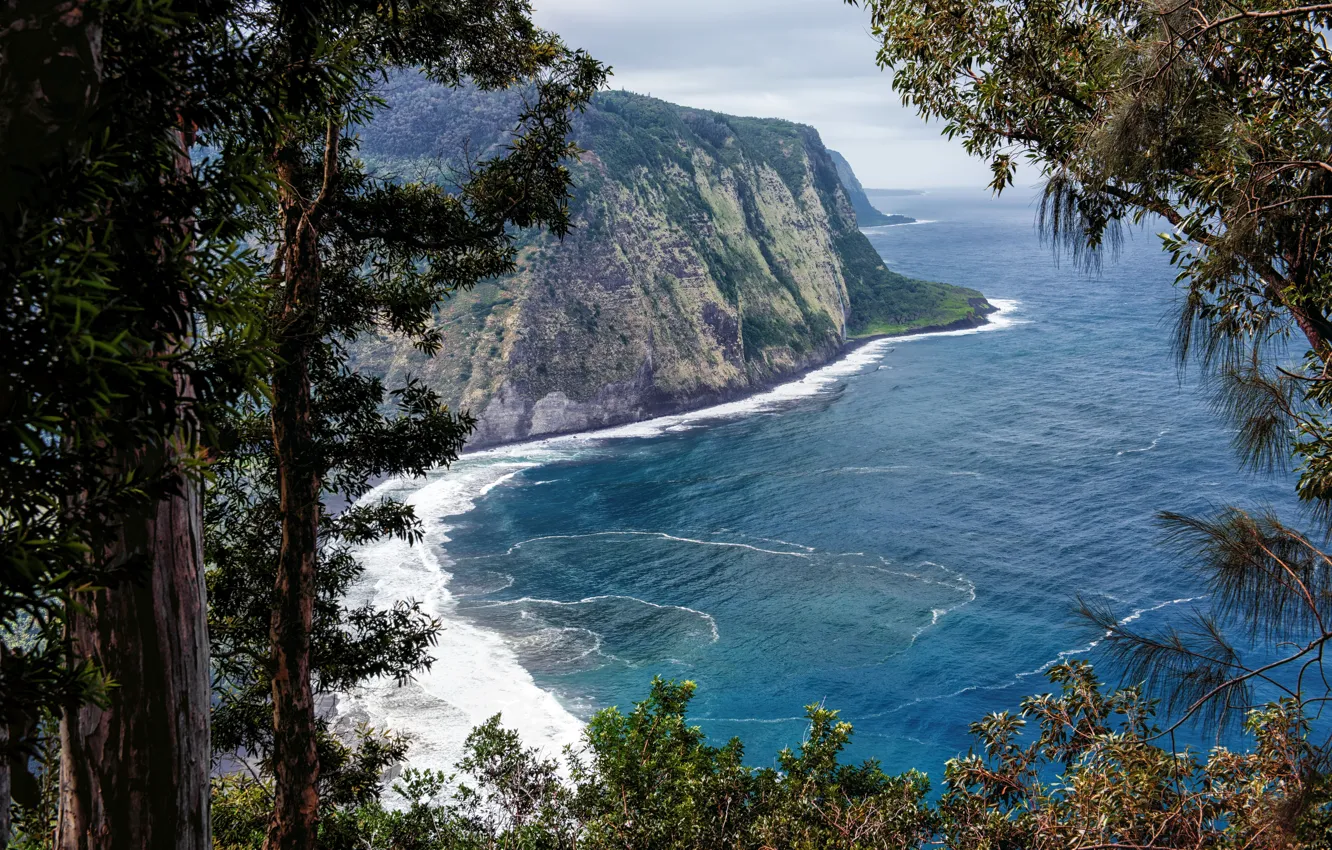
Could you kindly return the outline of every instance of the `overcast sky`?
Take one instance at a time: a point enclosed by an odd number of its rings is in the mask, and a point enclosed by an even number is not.
[[[581,47],[615,68],[611,85],[685,105],[741,115],[782,118],[815,126],[826,145],[846,155],[864,186],[875,188],[907,188],[986,185],[988,169],[939,135],[939,123],[926,124],[910,109],[903,107],[890,86],[890,76],[875,66],[876,43],[868,31],[868,13],[835,0],[532,0],[538,24],[559,33],[570,46]]]

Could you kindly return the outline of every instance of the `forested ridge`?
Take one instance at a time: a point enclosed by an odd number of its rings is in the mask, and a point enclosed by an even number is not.
[[[583,152],[569,165],[574,187],[570,208],[573,230],[560,240],[538,230],[520,235],[518,268],[441,305],[434,321],[449,330],[454,343],[428,358],[391,333],[361,340],[353,350],[358,370],[381,376],[416,375],[454,407],[469,409],[479,420],[470,445],[480,447],[556,433],[584,431],[723,402],[763,389],[837,357],[848,338],[981,322],[987,307],[977,289],[912,279],[888,269],[860,229],[862,214],[853,191],[815,128],[777,119],[748,118],[695,109],[624,91],[602,91],[572,123],[569,137]],[[468,86],[452,90],[415,74],[401,74],[380,89],[387,106],[359,130],[359,151],[375,172],[396,178],[463,167],[457,158],[502,146],[525,95],[521,89],[487,93]]]
[[[608,181],[645,194],[658,190],[655,200],[667,221],[696,240],[691,228],[715,226],[718,213],[690,180],[677,187],[664,178],[676,170],[695,180],[705,180],[710,158],[721,165],[726,178],[745,180],[754,165],[771,167],[797,198],[811,186],[828,212],[829,228],[835,238],[834,255],[843,264],[849,297],[848,336],[865,335],[876,326],[906,328],[947,323],[970,316],[965,298],[982,296],[974,289],[911,279],[886,268],[867,241],[855,231],[860,227],[912,221],[905,217],[887,217],[873,209],[844,157],[823,147],[816,128],[777,119],[753,119],[686,107],[626,91],[601,91],[573,122],[570,138],[585,154],[570,166],[575,177],[573,214],[592,230],[613,225],[589,206]],[[465,150],[481,151],[502,144],[522,96],[520,91],[493,93],[467,88],[449,90],[413,74],[396,77],[384,89],[387,108],[361,131],[361,151],[371,166],[388,174],[409,175],[431,163],[448,162]],[[717,281],[721,293],[733,302],[745,281],[770,274],[762,265],[772,257],[723,255],[703,249],[706,271]],[[765,224],[755,209],[746,223],[761,232]]]
[[[517,271],[525,233],[571,234],[580,149],[569,139],[610,69],[535,25],[523,0],[392,2],[68,1],[6,4],[0,34],[0,275],[7,356],[0,398],[0,553],[0,841],[21,848],[918,848],[1316,848],[1332,846],[1332,747],[1322,709],[1332,695],[1323,661],[1332,623],[1332,432],[1327,423],[1332,357],[1332,282],[1321,237],[1332,227],[1329,8],[1321,5],[1103,2],[868,0],[886,85],[992,165],[996,192],[1029,167],[1045,187],[1039,219],[1054,247],[1094,266],[1128,223],[1160,216],[1183,298],[1176,333],[1181,362],[1204,372],[1237,436],[1232,447],[1256,472],[1293,466],[1307,511],[1293,520],[1260,509],[1220,508],[1210,516],[1160,515],[1168,542],[1210,585],[1209,606],[1166,632],[1141,631],[1091,599],[1079,611],[1108,648],[1112,671],[1070,659],[1049,669],[1050,691],[973,723],[970,753],[896,776],[839,758],[854,731],[829,707],[810,705],[807,732],[768,768],[738,740],[710,743],[688,719],[692,682],[644,681],[645,701],[596,713],[578,746],[556,758],[527,749],[498,716],[473,732],[455,777],[401,768],[412,744],[389,729],[335,735],[317,700],[378,676],[406,680],[429,665],[441,624],[408,599],[385,611],[347,601],[363,571],[355,547],[386,535],[419,543],[423,528],[408,504],[360,499],[381,476],[415,476],[455,461],[476,423],[418,380],[388,381],[356,370],[356,341],[387,330],[430,356],[452,343],[432,320],[439,301]],[[447,88],[528,92],[511,133],[451,174],[386,174],[358,152],[359,132],[381,108],[384,79],[414,71]],[[1172,733],[1188,722],[1240,729],[1244,749],[1176,750]],[[652,100],[602,95],[619,110],[663,110],[653,127],[684,119]],[[660,146],[606,149],[654,166],[673,157],[668,133]],[[737,118],[726,138],[783,146]],[[693,134],[721,131],[699,112]]]

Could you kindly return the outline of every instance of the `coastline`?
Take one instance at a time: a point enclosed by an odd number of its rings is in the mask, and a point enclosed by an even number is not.
[[[996,306],[987,299],[970,299],[970,304],[977,312],[972,316],[959,319],[949,323],[938,325],[928,325],[887,333],[871,334],[849,338],[844,344],[838,356],[842,357],[861,346],[878,340],[899,339],[903,337],[935,335],[980,328],[991,323],[989,317],[1004,312],[1005,308]],[[995,299],[1002,304],[1011,302],[1002,299]]]
[[[423,479],[389,479],[362,498],[366,501],[392,496],[414,507],[425,531],[425,540],[413,546],[396,539],[380,540],[355,550],[367,571],[347,601],[353,605],[368,604],[383,608],[409,597],[420,601],[425,612],[446,624],[435,650],[435,664],[403,687],[391,681],[373,682],[349,694],[339,694],[328,709],[337,730],[347,733],[362,721],[412,734],[410,765],[452,772],[470,730],[499,712],[506,727],[518,731],[525,743],[553,756],[580,740],[585,716],[596,706],[565,706],[553,691],[542,689],[521,662],[516,647],[502,634],[480,627],[458,611],[447,545],[455,525],[495,488],[507,485],[526,470],[596,454],[609,441],[649,437],[701,427],[711,422],[745,417],[824,394],[850,377],[864,372],[890,351],[890,345],[938,336],[967,335],[1009,328],[1016,302],[997,299],[996,309],[981,323],[849,340],[835,358],[739,399],[591,431],[543,437],[472,451],[447,470],[433,470]]]
[[[712,408],[735,404],[773,392],[784,385],[799,382],[817,371],[834,366],[860,349],[881,341],[974,332],[992,325],[991,319],[1013,308],[1015,302],[995,298],[998,304],[983,298],[971,300],[977,314],[940,325],[928,325],[895,332],[854,337],[845,340],[828,359],[813,361],[750,386],[699,394],[691,397],[663,402],[646,409],[646,416],[611,423],[603,427],[590,430],[565,430],[549,432],[508,441],[482,442],[464,446],[459,457],[471,457],[485,452],[564,438],[577,438],[664,418],[696,413]]]

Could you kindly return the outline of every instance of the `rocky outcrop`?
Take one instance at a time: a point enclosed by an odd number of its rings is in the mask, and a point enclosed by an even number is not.
[[[458,294],[437,311],[446,342],[440,355],[426,359],[400,340],[387,336],[357,343],[356,368],[383,374],[395,385],[409,374],[421,377],[456,407],[469,409],[479,420],[472,447],[611,425],[718,402],[754,391],[836,357],[850,336],[984,319],[983,295],[973,290],[908,279],[890,272],[857,228],[856,214],[832,159],[813,128],[782,121],[731,117],[621,92],[600,94],[577,125],[574,136],[585,152],[572,168],[578,187],[573,205],[576,229],[561,242],[539,234],[523,234],[517,272]],[[368,161],[385,172],[403,174],[439,151],[435,144],[470,145],[476,153],[504,141],[504,98],[442,88],[408,77],[397,80],[386,94],[392,110],[364,132],[362,150]]]

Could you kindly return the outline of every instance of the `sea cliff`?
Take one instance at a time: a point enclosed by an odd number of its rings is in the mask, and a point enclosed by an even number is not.
[[[571,167],[577,188],[572,207],[576,228],[561,241],[536,233],[522,234],[518,271],[456,296],[437,311],[446,342],[440,355],[425,359],[404,342],[387,335],[356,343],[356,367],[398,381],[409,374],[421,377],[453,406],[470,410],[479,420],[472,447],[602,427],[712,404],[753,392],[829,361],[854,337],[982,323],[989,306],[978,291],[906,278],[890,271],[858,228],[854,206],[832,158],[813,128],[784,121],[732,117],[623,92],[601,93],[577,123],[574,137],[584,152]],[[413,176],[445,153],[466,147],[479,155],[504,143],[520,104],[516,94],[486,95],[469,89],[449,90],[413,77],[396,78],[384,94],[390,108],[362,133],[362,155],[386,176]]]
[[[828,152],[833,161],[839,178],[856,214],[858,226],[867,227],[916,223],[914,218],[898,214],[885,214],[870,202],[861,183],[855,174],[848,160],[841,154],[833,149]]]

